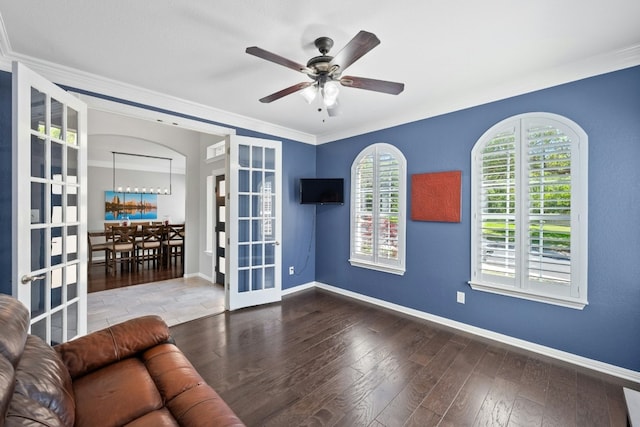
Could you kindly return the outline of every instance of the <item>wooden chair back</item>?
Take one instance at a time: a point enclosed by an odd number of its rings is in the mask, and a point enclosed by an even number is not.
[[[163,237],[164,231],[164,225],[158,225],[152,224],[154,225],[145,224],[147,225],[142,225],[142,235],[141,239],[143,243],[147,243],[156,242],[160,243]]]
[[[132,247],[135,242],[136,235],[137,231],[137,226],[123,226],[115,225],[111,227],[111,231],[110,233],[113,247],[117,250],[119,246],[129,245],[129,243]]]
[[[185,224],[170,224],[165,227],[166,241],[172,244],[178,244],[183,242],[185,234]]]

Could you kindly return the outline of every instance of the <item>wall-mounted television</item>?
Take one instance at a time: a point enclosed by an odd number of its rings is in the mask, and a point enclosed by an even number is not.
[[[300,181],[300,204],[344,204],[344,178],[302,178]]]

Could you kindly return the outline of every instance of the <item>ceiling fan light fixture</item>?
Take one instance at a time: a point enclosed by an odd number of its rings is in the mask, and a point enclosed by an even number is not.
[[[316,97],[318,92],[318,88],[316,84],[309,86],[304,89],[300,91],[300,95],[305,99],[308,104],[312,103]]]
[[[322,92],[323,99],[325,106],[330,107],[336,104],[339,91],[339,83],[333,80],[330,80],[325,83],[323,87]]]

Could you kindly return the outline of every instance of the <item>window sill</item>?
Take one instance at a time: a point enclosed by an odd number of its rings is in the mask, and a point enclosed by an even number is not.
[[[489,284],[469,281],[469,284],[473,290],[475,290],[513,297],[533,301],[539,302],[575,309],[582,310],[588,303],[588,301],[579,299],[569,298],[565,298],[561,296],[528,292],[518,289],[493,284]]]
[[[398,275],[404,275],[405,269],[403,268],[386,265],[377,264],[355,259],[349,259],[350,264],[355,267],[365,268]]]

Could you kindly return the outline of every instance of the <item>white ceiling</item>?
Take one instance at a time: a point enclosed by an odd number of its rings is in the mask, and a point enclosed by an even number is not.
[[[172,99],[202,108],[212,121],[222,117],[225,124],[252,123],[251,127],[278,135],[292,129],[311,141],[324,142],[444,113],[602,73],[640,64],[640,0],[483,0],[416,0],[391,2],[387,0],[324,1],[292,0],[253,0],[217,1],[208,0],[100,1],[0,0],[0,50],[4,65],[14,58],[48,72],[53,80],[91,91],[97,81],[126,88],[133,94],[144,91],[169,95]],[[347,69],[349,75],[404,82],[406,90],[397,96],[343,87],[340,94],[341,116],[329,118],[314,105],[307,105],[300,95],[294,94],[265,105],[257,99],[299,82],[309,81],[305,75],[244,53],[247,46],[257,46],[302,64],[317,53],[312,41],[321,35],[334,38],[333,56],[361,29],[375,33],[382,43]]]

